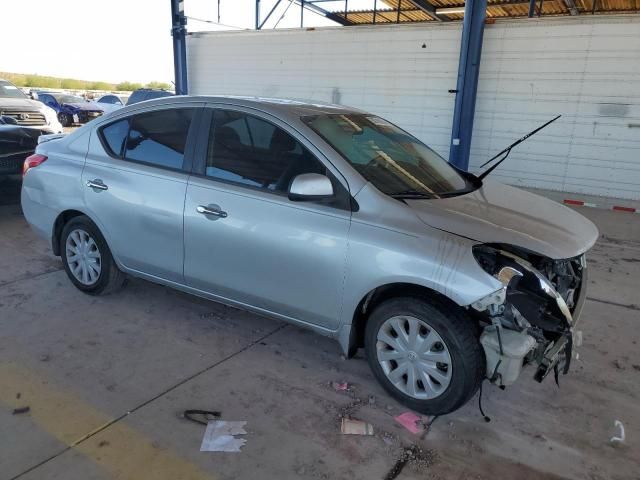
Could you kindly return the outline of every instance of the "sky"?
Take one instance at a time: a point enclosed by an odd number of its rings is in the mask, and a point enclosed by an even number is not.
[[[1,0],[0,16],[3,20],[2,30],[3,46],[0,56],[0,71],[112,82],[128,81],[139,82],[160,81],[169,82],[173,81],[173,57],[172,53],[170,0],[42,0]],[[234,27],[253,28],[255,21],[255,0],[220,0],[220,22]],[[278,28],[298,28],[300,20],[300,7],[292,4],[287,11],[289,0],[283,0],[264,28],[272,28],[279,19]],[[218,22],[218,0],[185,0],[186,16]],[[305,27],[331,25],[335,23],[305,10]],[[218,30],[229,28],[189,19],[187,31]],[[372,0],[349,0],[349,9],[370,7]],[[276,0],[261,0],[261,10],[264,19]],[[327,8],[345,4],[343,0],[323,4]]]

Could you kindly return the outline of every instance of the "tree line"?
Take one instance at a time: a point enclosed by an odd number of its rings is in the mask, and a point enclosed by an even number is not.
[[[91,81],[68,78],[62,78],[32,74],[21,74],[5,72],[0,72],[0,77],[20,87],[47,88],[54,88],[74,90],[93,90],[116,91],[133,91],[143,87],[147,88],[171,90],[172,86],[165,82],[153,81],[145,84],[137,82],[132,82],[126,81],[118,83],[112,83],[100,81]]]

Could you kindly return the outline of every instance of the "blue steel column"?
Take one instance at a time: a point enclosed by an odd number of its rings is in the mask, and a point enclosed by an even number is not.
[[[464,170],[468,170],[477,88],[487,4],[486,0],[466,0],[460,54],[452,134],[449,158],[449,162]]]
[[[185,43],[187,19],[184,14],[184,4],[183,0],[171,0],[172,27],[171,32],[173,39],[174,70],[175,80],[175,90],[177,95],[184,95],[188,94],[187,77],[186,43]]]

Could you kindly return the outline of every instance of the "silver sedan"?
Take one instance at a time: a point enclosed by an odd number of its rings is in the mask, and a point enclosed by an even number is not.
[[[372,371],[388,392],[409,407],[428,414],[443,414],[459,408],[475,394],[484,378],[499,386],[512,384],[528,364],[540,382],[552,370],[568,372],[578,319],[586,291],[585,254],[599,235],[593,224],[572,210],[544,198],[454,168],[419,140],[383,118],[350,108],[274,99],[210,97],[170,97],[128,106],[91,122],[66,137],[45,138],[26,162],[21,204],[28,223],[50,242],[54,253],[60,256],[70,280],[79,290],[94,295],[114,292],[127,274],[300,325],[337,339],[347,357],[363,346]]]

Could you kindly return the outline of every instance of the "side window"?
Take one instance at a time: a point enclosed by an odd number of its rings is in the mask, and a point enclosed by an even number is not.
[[[315,173],[326,174],[326,168],[305,148],[289,134],[269,122],[253,116],[233,111],[215,110],[209,138],[206,169],[206,176],[281,193],[286,193],[293,178],[301,173]]]
[[[192,117],[193,109],[184,108],[180,109],[169,109],[139,114],[130,117],[130,126],[125,148],[125,159],[176,169],[181,169],[183,165],[185,148],[189,129]]]
[[[105,96],[99,101],[102,103],[110,104],[114,104],[116,103],[115,98],[116,97],[110,96]]]
[[[101,130],[101,133],[105,146],[110,154],[118,157],[122,156],[126,139],[128,134],[129,126],[129,119],[123,119],[108,125]]]

